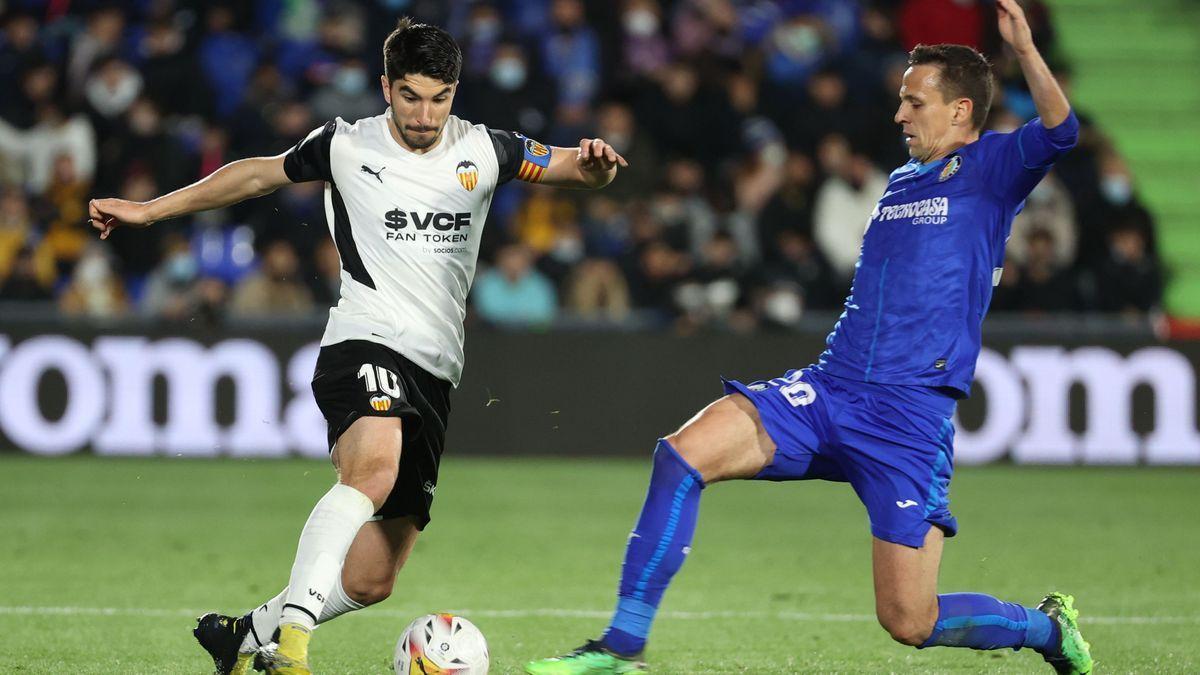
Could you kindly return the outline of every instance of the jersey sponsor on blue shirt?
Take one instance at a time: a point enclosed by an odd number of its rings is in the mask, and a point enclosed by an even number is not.
[[[1019,213],[1027,196],[1059,157],[1076,145],[1079,124],[1073,111],[1064,122],[1049,130],[1036,118],[1010,134],[989,132],[945,158],[924,164],[914,160],[895,170],[868,223],[851,292],[816,367],[830,374],[868,382],[950,388],[956,397],[968,396],[981,344],[981,327],[1003,264],[1005,246],[1014,216]]]

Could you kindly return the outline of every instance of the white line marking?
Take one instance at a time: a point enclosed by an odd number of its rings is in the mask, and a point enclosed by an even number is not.
[[[659,613],[660,618],[684,620],[739,619],[765,619],[806,622],[876,622],[876,617],[868,614],[841,614],[782,611],[679,611],[667,610]],[[186,609],[49,606],[0,606],[0,615],[152,617],[197,617],[209,610]],[[452,609],[447,611],[468,617],[489,618],[574,618],[605,619],[611,617],[611,611],[540,608],[535,609]],[[1083,623],[1122,625],[1200,624],[1200,616],[1092,616],[1085,614],[1080,618]],[[375,608],[357,616],[408,619],[422,612],[417,609]]]

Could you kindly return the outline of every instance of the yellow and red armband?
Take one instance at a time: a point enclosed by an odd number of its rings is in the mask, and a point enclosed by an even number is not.
[[[540,182],[548,169],[551,157],[551,151],[549,147],[529,138],[524,139],[523,157],[516,177],[520,180],[532,183]]]

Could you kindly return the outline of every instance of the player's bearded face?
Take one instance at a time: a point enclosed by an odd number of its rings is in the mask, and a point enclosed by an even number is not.
[[[457,83],[448,84],[437,79],[417,74],[409,74],[393,82],[390,87],[383,81],[385,95],[391,108],[392,122],[403,143],[411,150],[426,150],[437,143],[449,115]]]
[[[900,91],[900,104],[894,119],[901,128],[910,156],[924,162],[965,143],[963,132],[970,129],[956,122],[955,116],[959,101],[952,99],[947,102],[940,88],[940,69],[933,65],[917,65],[909,68],[904,74]]]

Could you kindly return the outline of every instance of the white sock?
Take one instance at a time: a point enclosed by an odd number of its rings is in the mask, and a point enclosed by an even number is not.
[[[250,613],[251,621],[251,629],[244,639],[239,651],[245,653],[252,652],[272,641],[273,633],[278,628],[281,612],[288,590],[286,586],[278,595],[256,608]]]
[[[349,548],[362,525],[373,515],[375,509],[370,499],[355,488],[340,483],[333,486],[314,508],[302,531],[280,619],[280,623],[295,623],[311,630],[321,615],[331,590],[338,584],[342,566]]]
[[[251,612],[251,627],[239,650],[244,653],[252,652],[270,642],[275,631],[279,626],[282,609],[288,589],[284,588],[279,594]],[[322,624],[344,614],[366,607],[352,599],[345,593],[340,573],[336,582],[327,597],[317,623]]]
[[[317,623],[322,624],[344,614],[364,608],[366,606],[351,599],[344,590],[340,572],[336,582],[327,596],[326,601]]]

